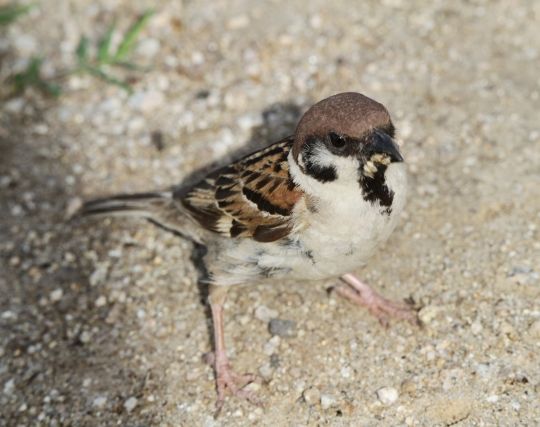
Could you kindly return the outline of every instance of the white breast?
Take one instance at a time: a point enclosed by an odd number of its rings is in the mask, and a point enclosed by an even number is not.
[[[291,173],[297,183],[317,197],[316,212],[309,212],[305,206],[298,206],[296,214],[301,219],[298,234],[299,244],[313,255],[313,261],[307,273],[313,279],[339,276],[361,266],[373,253],[377,246],[387,239],[397,224],[397,220],[404,207],[407,187],[405,167],[403,163],[393,163],[389,165],[385,175],[388,187],[394,192],[391,214],[383,213],[384,209],[379,204],[365,201],[359,187],[357,173],[358,165],[354,159],[342,158],[337,166],[339,178],[337,181],[322,183],[303,174],[295,163],[291,161]],[[299,266],[300,270],[306,266]]]
[[[339,179],[333,182],[321,183],[314,179],[303,174],[294,161],[289,160],[291,174],[296,183],[317,201],[311,211],[303,201],[295,207],[294,216],[295,228],[288,239],[267,243],[257,242],[251,239],[224,239],[219,247],[209,253],[207,259],[216,284],[229,285],[279,280],[317,280],[338,277],[359,267],[371,256],[378,245],[387,239],[395,227],[399,216],[404,207],[407,186],[405,168],[401,162],[389,165],[385,175],[387,184],[394,193],[391,214],[386,214],[378,203],[365,202],[357,178],[358,165],[347,159],[339,159],[343,163],[338,165]]]

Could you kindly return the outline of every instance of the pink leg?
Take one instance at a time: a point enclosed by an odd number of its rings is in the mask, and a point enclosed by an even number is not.
[[[255,404],[260,404],[253,391],[247,390],[244,387],[255,381],[257,377],[252,374],[236,374],[230,367],[225,348],[224,334],[223,305],[226,297],[227,287],[210,286],[210,292],[209,299],[213,322],[214,338],[214,345],[215,345],[213,362],[216,376],[216,385],[218,397],[216,404],[216,416],[219,414],[224,402],[226,390],[235,396],[241,397]]]
[[[371,314],[375,316],[383,326],[388,326],[388,318],[393,317],[402,320],[406,320],[412,323],[418,323],[417,313],[412,307],[407,304],[398,302],[394,302],[383,297],[368,285],[361,281],[352,274],[344,274],[341,278],[346,284],[339,285],[334,289],[338,294],[348,299],[357,304],[365,307],[369,310]]]

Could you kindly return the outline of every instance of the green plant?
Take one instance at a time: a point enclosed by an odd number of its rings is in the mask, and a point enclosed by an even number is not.
[[[131,70],[138,70],[141,68],[126,60],[135,48],[135,43],[138,36],[143,29],[154,12],[152,10],[148,10],[137,19],[130,27],[124,35],[120,43],[114,52],[111,51],[111,46],[112,36],[115,30],[115,24],[111,25],[103,37],[99,41],[96,49],[97,53],[93,59],[89,55],[89,40],[86,36],[82,36],[76,50],[76,54],[78,61],[78,68],[76,71],[87,73],[104,81],[121,87],[130,93],[131,88],[127,82],[122,80],[108,72],[108,67],[119,67]]]
[[[27,13],[30,9],[34,7],[33,3],[28,5],[6,5],[0,6],[0,26],[5,26],[16,20],[20,16]]]
[[[42,59],[33,57],[26,69],[22,72],[15,74],[12,78],[16,93],[17,92],[21,92],[26,88],[32,86],[36,87],[44,93],[52,96],[57,97],[61,94],[61,89],[59,85],[53,82],[47,81],[40,76],[40,70],[42,62]]]
[[[112,37],[116,29],[115,23],[109,27],[104,35],[97,43],[94,56],[90,54],[90,39],[83,34],[75,51],[77,65],[73,68],[59,73],[49,78],[43,78],[41,74],[42,58],[32,58],[25,70],[12,76],[15,90],[20,93],[26,88],[32,86],[40,90],[45,94],[57,97],[62,93],[60,85],[53,82],[74,74],[87,74],[113,85],[119,86],[128,92],[132,91],[129,82],[110,72],[112,68],[122,68],[134,71],[139,71],[143,69],[127,60],[135,48],[137,38],[147,24],[150,17],[155,13],[151,10],[147,10],[132,24],[123,36],[117,48],[113,52],[112,45]]]

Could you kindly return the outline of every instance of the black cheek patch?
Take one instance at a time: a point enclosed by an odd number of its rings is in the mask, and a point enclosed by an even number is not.
[[[322,166],[310,164],[306,164],[306,173],[314,178],[319,181],[324,183],[334,181],[337,179],[337,174],[336,170],[334,166]]]
[[[312,137],[305,142],[302,151],[302,158],[304,165],[304,172],[322,183],[334,181],[338,178],[335,166],[325,166],[317,164],[314,158],[316,155],[317,148],[324,146],[323,142],[316,138]]]
[[[378,202],[382,208],[382,214],[390,215],[392,211],[392,205],[394,196],[394,192],[389,189],[386,183],[384,175],[387,167],[380,165],[373,178],[363,175],[362,176],[359,181],[362,191],[364,200],[373,203]]]

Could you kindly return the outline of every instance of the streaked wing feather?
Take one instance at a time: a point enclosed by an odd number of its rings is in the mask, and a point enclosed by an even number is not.
[[[264,149],[247,156],[240,160],[211,174],[204,180],[192,188],[182,199],[183,204],[194,218],[204,227],[212,231],[228,237],[239,238],[250,238],[264,242],[274,241],[286,236],[291,228],[290,219],[293,207],[303,194],[293,183],[289,174],[287,157],[292,145],[292,136]]]

